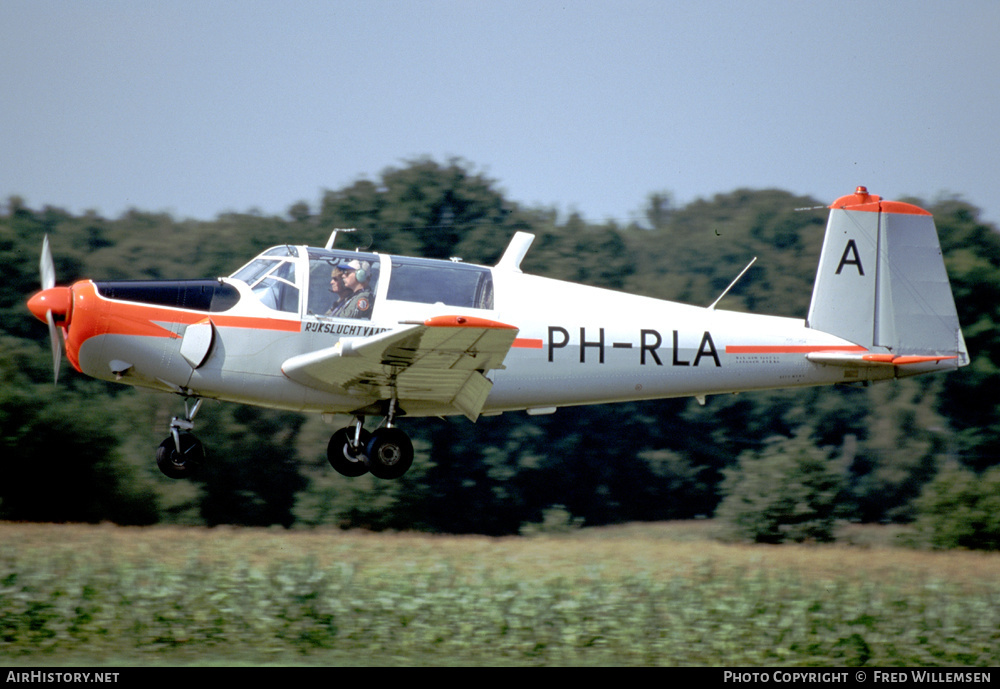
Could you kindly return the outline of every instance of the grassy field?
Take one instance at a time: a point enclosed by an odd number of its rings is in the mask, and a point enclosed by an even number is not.
[[[961,552],[926,553],[892,546],[885,530],[856,528],[833,546],[753,546],[724,544],[712,539],[710,521],[576,530],[568,535],[501,538],[217,528],[123,528],[108,526],[0,524],[0,664],[187,665],[420,665],[634,665],[777,666],[832,665],[1000,666],[1000,554]]]

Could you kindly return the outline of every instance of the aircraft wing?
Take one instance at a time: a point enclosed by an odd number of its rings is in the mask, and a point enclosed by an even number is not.
[[[350,392],[379,398],[436,403],[453,407],[472,420],[478,417],[493,385],[483,374],[490,370],[503,368],[503,362],[518,332],[516,327],[484,319],[461,316],[443,316],[420,322],[403,323],[404,327],[369,337],[342,339],[332,347],[292,357],[283,363],[282,371],[291,380],[318,389]]]

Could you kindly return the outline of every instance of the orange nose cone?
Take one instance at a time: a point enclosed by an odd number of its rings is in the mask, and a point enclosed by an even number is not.
[[[27,303],[29,309],[40,321],[47,322],[47,312],[51,311],[55,317],[64,319],[69,311],[71,303],[71,291],[69,287],[53,287],[37,293],[30,298]]]

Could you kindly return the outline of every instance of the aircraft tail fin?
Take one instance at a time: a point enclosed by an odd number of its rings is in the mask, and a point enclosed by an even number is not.
[[[809,327],[836,335],[869,349],[906,357],[919,356],[950,362],[956,367],[967,365],[968,357],[932,214],[912,204],[885,201],[859,186],[855,194],[841,197],[831,208],[807,321]]]

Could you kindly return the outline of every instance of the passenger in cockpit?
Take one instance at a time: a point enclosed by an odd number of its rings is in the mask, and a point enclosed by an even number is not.
[[[334,265],[331,270],[330,287],[330,291],[334,296],[334,301],[324,315],[332,315],[338,307],[342,306],[345,300],[350,297],[352,293],[348,291],[343,281],[343,276],[344,272],[338,265]]]

